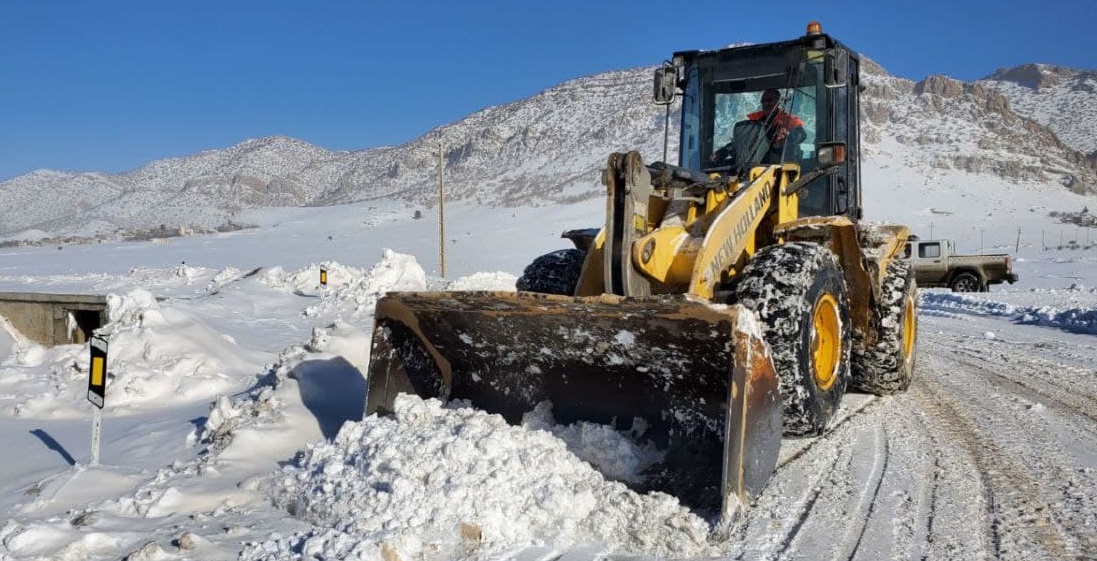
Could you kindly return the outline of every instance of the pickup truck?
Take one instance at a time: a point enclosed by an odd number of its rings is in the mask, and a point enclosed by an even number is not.
[[[911,238],[907,243],[902,257],[910,263],[915,273],[915,279],[919,287],[947,287],[956,292],[986,292],[989,285],[1005,282],[1015,283],[1019,276],[1012,272],[1012,263],[1008,254],[975,255],[956,255],[953,241],[948,239],[924,240]]]

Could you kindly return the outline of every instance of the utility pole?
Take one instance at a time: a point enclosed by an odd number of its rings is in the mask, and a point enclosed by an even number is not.
[[[1015,246],[1015,253],[1019,253],[1019,247],[1021,236],[1021,229],[1019,226],[1017,234],[1017,238]]]
[[[444,182],[443,145],[440,141],[438,156],[438,188],[439,210],[439,240],[440,262],[440,276],[445,279],[445,242],[444,209]]]

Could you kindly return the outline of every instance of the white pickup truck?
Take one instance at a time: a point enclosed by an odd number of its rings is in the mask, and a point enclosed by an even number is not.
[[[949,287],[955,292],[964,292],[987,291],[989,285],[1005,282],[1013,283],[1018,280],[1018,276],[1012,272],[1012,263],[1009,254],[973,255],[956,255],[953,240],[944,239],[932,240],[911,239],[907,243],[902,257],[910,263],[914,271],[917,284],[921,287]]]

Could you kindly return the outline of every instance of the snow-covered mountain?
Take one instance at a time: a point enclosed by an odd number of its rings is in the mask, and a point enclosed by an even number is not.
[[[1040,120],[1046,113],[1016,113],[1003,91],[1012,89],[1009,82],[978,81],[966,83],[943,76],[930,76],[918,82],[893,77],[872,64],[863,78],[867,88],[862,100],[865,117],[864,135],[867,158],[898,157],[905,165],[914,169],[954,169],[976,174],[993,176],[1015,184],[1058,184],[1074,193],[1089,194],[1097,193],[1097,169],[1076,146],[1065,143],[1047,123]],[[892,141],[902,148],[900,153],[888,154],[878,148]],[[1097,112],[1097,94],[1091,94],[1087,105]],[[1048,97],[1046,104],[1057,103],[1054,97]]]
[[[999,70],[990,76],[978,82],[994,88],[1008,98],[1013,111],[1047,125],[1067,145],[1086,154],[1092,160],[1097,161],[1097,104],[1093,104],[1097,91],[1097,70],[1081,71],[1059,66],[1036,64],[1028,64],[1019,67]]]
[[[237,228],[241,211],[258,207],[328,205],[379,199],[406,200],[409,204],[430,206],[436,196],[439,153],[444,164],[447,198],[494,206],[571,202],[601,196],[598,173],[611,151],[639,150],[649,162],[662,158],[664,108],[650,103],[651,67],[603,73],[568,81],[529,98],[483,110],[401,146],[336,152],[283,136],[249,140],[230,148],[157,161],[124,174],[68,173],[40,170],[0,183],[0,240],[70,237],[92,238],[135,232],[150,235],[186,229]],[[918,82],[897,78],[869,61],[864,72],[865,155],[879,169],[902,166],[931,176],[936,171],[951,170],[1022,186],[1086,194],[1097,193],[1097,74],[1035,64],[997,72],[987,79],[966,83],[935,75]],[[671,159],[678,148],[671,133]]]

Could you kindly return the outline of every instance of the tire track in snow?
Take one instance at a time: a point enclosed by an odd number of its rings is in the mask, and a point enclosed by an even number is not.
[[[906,393],[878,399],[878,406],[866,410],[856,421],[856,433],[844,435],[837,445],[851,448],[854,469],[846,476],[851,496],[856,492],[859,499],[855,506],[829,505],[832,511],[841,513],[846,520],[862,520],[846,532],[844,551],[829,558],[836,559],[874,561],[878,559],[918,559],[927,556],[938,493],[937,465],[940,460],[920,417],[922,408]],[[858,445],[858,440],[872,445]]]
[[[822,486],[815,486],[813,489],[809,499],[805,502],[801,511],[795,522],[792,526],[779,540],[779,547],[776,553],[776,559],[787,559],[797,537],[808,520],[809,516],[822,493]]]
[[[802,439],[785,439],[782,446],[788,449],[764,492],[744,513],[744,517],[739,521],[736,534],[732,539],[738,546],[734,559],[744,560],[772,560],[792,558],[804,550],[797,539],[805,533],[811,534],[811,517],[820,502],[828,502],[824,492],[832,484],[823,480],[826,474],[840,473],[843,458],[836,446],[827,444],[827,439],[833,434],[833,430],[824,436]]]
[[[933,466],[934,470],[932,477],[932,484],[930,488],[928,512],[926,517],[925,526],[924,541],[928,542],[930,536],[933,536],[935,531],[934,525],[936,518],[937,505],[939,496],[940,478],[939,474],[941,467],[940,458],[935,457]],[[929,557],[928,553],[924,548],[920,559],[923,561],[928,561]]]
[[[878,401],[874,396],[866,396],[864,401],[851,406],[843,403],[840,415],[833,423],[825,435],[796,441],[787,439],[782,442],[782,447],[789,446],[795,450],[781,458],[777,465],[775,473],[780,471],[783,467],[795,461],[807,453],[818,443],[826,443],[830,436],[865,410],[876,405]]]
[[[896,428],[896,434],[910,438],[917,437],[921,442],[914,443],[910,448],[914,450],[928,450],[932,457],[932,463],[918,475],[928,483],[921,491],[920,495],[925,511],[922,515],[922,523],[918,537],[912,537],[911,551],[907,558],[916,558],[926,561],[932,558],[929,551],[929,544],[937,532],[936,526],[942,494],[942,476],[947,459],[943,455],[942,448],[930,430],[924,411],[921,407],[915,408],[910,405],[918,403],[912,399],[907,402],[903,410],[906,418],[901,419],[902,426]],[[953,528],[956,524],[945,517],[947,528]],[[920,430],[910,430],[906,433],[902,432],[905,427],[912,427]],[[913,384],[922,384],[921,380],[917,380]]]
[[[881,413],[886,409],[875,407],[878,401],[875,397],[860,395],[861,400],[854,399],[825,436],[790,443],[799,447],[784,459],[775,477],[781,482],[775,484],[769,499],[774,505],[765,505],[757,518],[770,523],[770,544],[761,550],[748,547],[740,553],[740,559],[800,559],[805,557],[835,559],[876,559],[875,552],[865,552],[866,535],[881,533],[880,527],[870,529],[870,525],[882,524],[890,531],[891,520],[877,520],[878,505],[887,486],[891,454],[889,434],[879,423],[863,421],[865,411]],[[778,528],[773,528],[772,520],[781,520]]]
[[[980,349],[975,346],[966,347],[942,346],[934,349],[938,352],[951,354],[954,360],[970,368],[974,368],[1017,385],[1034,395],[1032,401],[1045,405],[1052,405],[1062,414],[1082,416],[1088,419],[1089,423],[1082,423],[1078,426],[1097,438],[1097,397],[1083,392],[1093,390],[1092,379],[1079,384],[1066,384],[1067,379],[1063,372],[1063,364],[1049,362],[1040,358],[1022,354],[1011,354],[1009,360],[1003,360],[1001,353],[994,349]],[[1027,372],[1038,372],[1047,376],[1019,376],[1014,373],[1018,371]],[[1064,386],[1059,386],[1049,381],[1050,379]],[[989,367],[992,362],[996,367]]]
[[[994,490],[986,481],[975,450],[968,437],[963,415],[946,405],[936,392],[930,388],[931,383],[912,385],[911,391],[923,412],[922,418],[923,428],[929,436],[936,452],[934,477],[935,487],[932,514],[933,525],[928,528],[928,542],[942,542],[946,550],[964,546],[955,542],[953,524],[962,519],[968,527],[972,537],[982,532],[984,543],[967,552],[973,558],[985,557],[989,548],[993,559],[1001,559],[1000,548],[1001,539],[995,514],[996,510]],[[946,503],[956,506],[956,501],[970,501],[979,500],[953,512],[938,509]],[[926,552],[923,558],[934,559],[939,557],[940,552]],[[977,520],[973,522],[965,513],[974,514]],[[970,478],[965,484],[961,484],[960,477]],[[949,496],[952,486],[958,496]],[[938,539],[938,527],[943,535]],[[936,523],[940,517],[943,523]]]
[[[877,503],[880,499],[880,491],[887,473],[887,462],[891,457],[891,447],[887,438],[887,430],[881,426],[876,426],[872,433],[874,449],[873,449],[871,473],[866,485],[861,486],[862,492],[857,511],[864,522],[856,533],[858,537],[848,544],[846,558],[849,561],[855,560],[877,509]],[[864,493],[870,486],[872,490],[871,493]],[[852,532],[847,531],[845,535],[850,536]]]
[[[931,354],[932,373],[945,372],[949,374],[931,376],[927,383],[917,387],[915,394],[933,420],[931,429],[940,433],[944,445],[963,450],[974,459],[977,474],[981,477],[983,494],[989,519],[988,535],[994,559],[1064,559],[1076,557],[1079,552],[1094,551],[1097,546],[1092,535],[1069,513],[1059,517],[1055,507],[1063,490],[1049,487],[1049,482],[1070,479],[1069,461],[1047,442],[1050,429],[1045,430],[1025,416],[1014,399],[1020,386],[997,374],[992,363],[959,359],[946,345],[930,344],[936,352]],[[1084,428],[1084,424],[1074,422],[1071,428]]]
[[[877,427],[875,434],[876,452],[873,472],[875,483],[870,496],[865,496],[862,501],[863,518],[866,522],[862,524],[856,539],[846,559],[852,561],[856,558],[869,527],[869,523],[873,520],[876,507],[888,468],[888,462],[891,454],[887,431],[882,427]],[[879,469],[875,469],[878,465]]]

